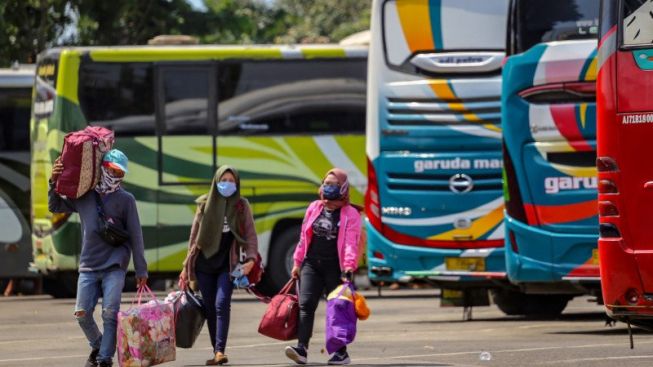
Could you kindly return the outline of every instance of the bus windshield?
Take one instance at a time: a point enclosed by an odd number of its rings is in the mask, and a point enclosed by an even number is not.
[[[385,2],[383,9],[383,30],[384,46],[388,63],[395,66],[401,65],[412,55],[419,52],[438,51],[470,51],[487,50],[502,51],[505,47],[505,37],[507,5],[506,0],[444,0],[436,2],[418,1],[398,1],[392,0]]]
[[[547,1],[533,0],[519,0],[516,6],[516,25],[515,48],[514,53],[522,53],[538,43],[557,41],[587,39],[594,39],[598,37],[599,2],[595,0],[551,0]]]

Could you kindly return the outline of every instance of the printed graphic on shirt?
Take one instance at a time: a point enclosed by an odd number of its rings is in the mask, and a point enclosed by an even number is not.
[[[225,215],[224,220],[223,229],[223,233],[225,233],[230,232],[230,228],[228,222],[227,223],[227,218]]]
[[[326,210],[323,210],[319,217],[318,217],[313,224],[313,232],[314,236],[320,237],[328,240],[332,240],[336,239],[338,234],[339,216],[334,212],[330,212]]]

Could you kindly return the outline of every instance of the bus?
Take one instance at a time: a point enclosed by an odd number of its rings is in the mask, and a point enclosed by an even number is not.
[[[10,280],[16,278],[33,278],[35,274],[29,271],[29,264],[32,258],[30,227],[30,209],[29,156],[30,149],[29,138],[29,126],[31,105],[32,89],[34,82],[34,65],[17,65],[8,69],[0,69],[0,255],[0,292]]]
[[[653,207],[653,169],[644,162],[653,134],[653,95],[641,92],[648,89],[653,81],[651,56],[653,52],[653,26],[650,14],[653,10],[653,3],[643,0],[624,0],[620,1],[603,1],[601,17],[601,40],[599,46],[599,54],[597,94],[598,128],[597,143],[599,153],[597,158],[599,201],[599,254],[603,296],[607,313],[612,318],[647,328],[653,329],[653,230],[650,221],[650,212]]]
[[[125,188],[135,195],[143,229],[149,271],[153,276],[174,277],[181,269],[196,205],[195,198],[208,191],[216,166],[230,164],[239,169],[242,181],[241,193],[252,203],[261,254],[266,266],[266,284],[272,289],[281,287],[289,277],[294,249],[305,209],[317,196],[317,189],[325,172],[334,166],[345,169],[350,175],[352,202],[362,202],[366,183],[364,145],[367,48],[329,45],[275,46],[157,46],[57,48],[46,51],[39,56],[32,118],[32,187],[34,267],[48,276],[44,280],[56,283],[61,294],[73,293],[80,248],[79,218],[75,215],[49,213],[47,207],[47,183],[53,161],[60,154],[64,134],[91,125],[108,127],[116,133],[116,146],[130,158],[130,173],[126,177]]]
[[[406,282],[418,278],[427,279],[447,290],[443,294],[455,298],[478,289],[487,296],[487,287],[505,279],[501,138],[500,119],[501,67],[504,55],[508,0],[377,0],[373,2],[368,77],[367,131],[368,189],[366,195],[366,216],[368,273],[372,282]]]
[[[521,307],[534,309],[540,313],[557,314],[563,311],[570,299],[577,295],[590,293],[600,296],[600,289],[597,244],[598,235],[597,184],[595,164],[596,154],[596,118],[595,91],[599,5],[599,0],[512,0],[510,10],[507,52],[508,56],[503,69],[502,114],[504,145],[504,178],[506,209],[506,265],[510,281],[519,286],[519,291],[507,290],[500,297],[522,299]]]

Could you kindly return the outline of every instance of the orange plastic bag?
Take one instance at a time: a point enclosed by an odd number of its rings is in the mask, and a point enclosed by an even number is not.
[[[365,297],[361,294],[357,292],[355,293],[354,294],[354,301],[356,316],[361,320],[365,320],[369,317],[371,312],[368,306],[367,305]]]

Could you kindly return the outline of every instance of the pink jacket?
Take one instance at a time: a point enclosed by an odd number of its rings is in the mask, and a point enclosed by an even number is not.
[[[338,252],[341,271],[348,269],[356,270],[358,265],[359,250],[358,245],[361,229],[361,218],[358,210],[350,205],[347,205],[341,208],[340,219],[340,224],[337,242]],[[300,234],[300,239],[294,253],[294,265],[301,266],[312,240],[313,231],[311,227],[324,208],[324,203],[320,200],[316,200],[309,205],[305,215]]]

